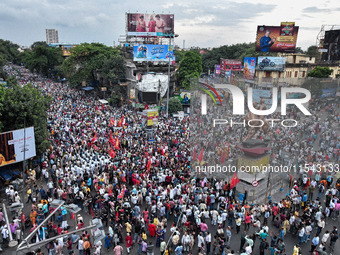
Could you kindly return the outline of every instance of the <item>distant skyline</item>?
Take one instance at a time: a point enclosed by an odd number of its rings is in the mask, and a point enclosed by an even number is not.
[[[125,34],[125,13],[129,12],[174,14],[175,22],[175,33],[179,35],[174,42],[181,47],[184,39],[187,49],[193,46],[204,47],[216,47],[246,42],[255,42],[257,25],[270,25],[279,26],[281,21],[294,21],[300,28],[296,46],[305,50],[312,45],[316,45],[316,38],[322,25],[340,25],[340,0],[326,0],[322,2],[315,0],[288,0],[284,1],[268,0],[254,0],[232,1],[228,0],[212,1],[194,0],[196,1],[176,0],[165,2],[152,0],[146,1],[129,0],[125,1],[108,0],[10,0],[0,0],[0,38],[28,47],[35,41],[46,41],[45,29],[55,28],[59,33],[59,42],[63,43],[78,44],[84,42],[99,42],[108,45],[118,44],[118,37]]]

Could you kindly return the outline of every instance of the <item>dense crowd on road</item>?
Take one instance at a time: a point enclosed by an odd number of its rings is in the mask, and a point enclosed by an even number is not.
[[[21,85],[31,83],[53,99],[48,115],[48,126],[50,147],[44,154],[39,166],[26,170],[26,196],[21,199],[14,187],[7,188],[6,193],[9,203],[22,201],[29,210],[11,217],[10,230],[3,225],[1,229],[0,242],[6,248],[11,230],[17,240],[23,240],[23,233],[33,232],[54,210],[51,202],[56,199],[65,201],[65,204],[77,204],[82,210],[78,213],[71,213],[63,206],[37,232],[31,243],[38,243],[53,237],[57,238],[36,250],[35,254],[104,254],[108,253],[121,254],[221,254],[225,255],[236,254],[246,255],[255,254],[303,254],[301,249],[308,245],[312,254],[328,254],[333,251],[339,235],[337,225],[340,209],[340,186],[334,175],[315,175],[293,181],[289,193],[279,201],[253,205],[245,196],[242,203],[235,198],[236,187],[230,188],[230,183],[224,179],[194,176],[190,167],[192,159],[189,143],[189,117],[178,119],[160,115],[151,140],[142,115],[130,106],[113,107],[101,104],[95,96],[69,87],[67,83],[61,83],[32,74],[23,67],[9,65],[4,68],[11,75],[15,75]],[[297,156],[302,163],[333,160],[339,162],[339,133],[329,128],[339,124],[338,103],[321,104],[314,103],[311,107],[315,119],[304,123],[296,133],[289,129],[279,129],[273,135],[274,152],[280,157],[283,149]],[[81,230],[87,226],[86,218],[101,218],[106,237],[96,243],[89,229],[65,237],[57,237],[76,229]],[[297,240],[293,250],[287,250],[285,242],[287,235],[295,236]],[[240,141],[243,132],[226,130],[230,136],[230,143]],[[319,138],[320,150],[313,151],[314,134]],[[328,112],[326,120],[318,123],[319,112]],[[236,150],[230,150],[230,157],[236,157]],[[0,212],[0,223],[4,213]],[[239,244],[234,248],[237,239]]]

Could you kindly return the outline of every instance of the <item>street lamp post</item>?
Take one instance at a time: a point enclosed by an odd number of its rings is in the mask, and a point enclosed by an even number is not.
[[[167,99],[166,114],[167,119],[169,115],[169,98],[170,82],[170,74],[171,58],[170,48],[171,46],[171,38],[178,37],[178,34],[174,34],[171,33],[166,35],[169,36],[168,54],[169,61],[168,62],[168,80],[167,95]]]

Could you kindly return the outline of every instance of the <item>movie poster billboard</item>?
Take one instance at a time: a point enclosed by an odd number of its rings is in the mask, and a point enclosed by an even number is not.
[[[256,51],[263,52],[274,52],[293,53],[295,52],[298,33],[299,27],[295,26],[295,22],[284,22],[279,26],[258,26],[257,30],[256,45]]]
[[[127,36],[152,36],[163,37],[169,34],[174,34],[174,14],[157,14],[131,13],[127,13]]]
[[[261,56],[263,57],[258,57],[258,68],[259,70],[268,71],[281,71],[283,72],[285,68],[285,61],[286,59],[282,57],[265,57]]]
[[[247,79],[253,80],[255,76],[256,58],[257,57],[245,57],[244,60],[244,66],[243,70],[244,74],[244,78]]]
[[[16,130],[0,134],[0,166],[4,166],[10,164],[19,162],[25,160],[23,158],[28,159],[36,156],[35,140],[34,131],[34,127],[28,127],[30,128]],[[25,141],[23,140],[25,136]]]
[[[133,61],[169,61],[169,57],[170,57],[172,62],[174,60],[173,47],[174,46],[162,45],[150,45],[144,44],[146,45],[142,45],[134,46],[133,57]]]

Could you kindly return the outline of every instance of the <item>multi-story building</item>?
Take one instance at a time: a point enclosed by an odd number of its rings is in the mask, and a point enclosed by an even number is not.
[[[54,29],[46,29],[46,42],[49,46],[52,43],[59,43],[58,34],[58,30]]]

